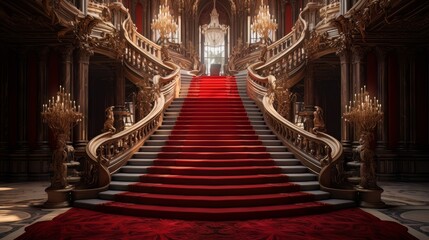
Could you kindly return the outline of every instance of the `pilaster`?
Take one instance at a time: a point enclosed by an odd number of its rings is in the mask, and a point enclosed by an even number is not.
[[[341,117],[345,112],[345,106],[350,104],[351,95],[350,82],[351,69],[350,52],[346,50],[339,53],[340,60],[341,78]],[[352,145],[351,126],[344,121],[341,121],[341,141],[343,146],[345,150],[351,152]]]
[[[88,111],[89,105],[88,98],[89,90],[88,86],[89,78],[89,61],[91,54],[88,50],[83,49],[79,49],[77,56],[77,71],[75,79],[74,90],[75,98],[77,103],[76,104],[80,105],[80,111],[83,115],[83,119],[75,128],[74,135],[74,139],[75,147],[76,151],[85,151],[85,148],[88,141]]]
[[[387,101],[388,103],[387,93],[388,89],[387,88],[388,83],[387,80],[387,57],[388,49],[379,47],[376,48],[377,66],[377,84],[378,86],[377,99],[380,99],[381,109],[385,112],[387,108]],[[387,129],[389,118],[384,117],[382,125],[377,128],[377,146],[380,148],[385,148],[387,144],[386,141],[388,137],[387,135],[388,131]]]
[[[38,122],[37,124],[38,128],[37,134],[38,144],[38,150],[45,152],[50,152],[48,140],[48,126],[43,122],[41,114],[42,110],[42,105],[48,103],[48,92],[47,65],[47,61],[49,50],[46,46],[45,48],[41,48],[38,52],[38,104],[37,104],[40,109],[38,110],[38,114],[37,118]]]

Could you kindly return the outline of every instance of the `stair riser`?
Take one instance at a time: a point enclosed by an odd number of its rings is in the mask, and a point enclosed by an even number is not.
[[[307,194],[297,195],[299,194],[288,197],[284,196],[260,198],[255,200],[253,199],[242,199],[242,198],[235,200],[221,200],[217,199],[209,200],[195,199],[185,200],[181,199],[159,198],[149,197],[145,196],[143,197],[124,195],[117,195],[112,199],[105,199],[108,200],[113,200],[121,202],[133,203],[137,204],[156,205],[165,206],[184,207],[192,208],[190,207],[211,208],[222,208],[245,207],[253,207],[258,206],[277,205],[290,204],[300,202],[300,203],[314,200],[313,197]]]
[[[254,176],[249,175],[249,176],[238,178],[231,177],[217,178],[198,177],[182,178],[158,177],[151,175],[143,175],[139,177],[141,182],[156,183],[177,184],[190,185],[194,185],[198,182],[198,185],[230,185],[253,184],[257,184],[276,183],[287,182],[289,178],[285,175],[277,176],[273,176],[266,175],[262,177]]]
[[[286,193],[300,191],[300,187],[298,185],[282,186],[277,186],[271,187],[271,186],[248,188],[238,186],[235,188],[224,189],[198,188],[194,188],[164,187],[160,186],[154,187],[149,187],[136,185],[132,185],[125,189],[117,189],[120,190],[124,190],[134,192],[149,193],[156,194],[179,195],[186,195],[190,196],[194,195],[205,196],[235,196],[250,195],[267,194]]]
[[[150,166],[127,166],[120,169],[121,173],[157,174],[167,175],[200,176],[233,176],[240,175],[242,176],[258,174],[278,174],[305,173],[309,170],[303,167],[290,167],[286,166],[282,167],[272,166],[259,166],[259,168],[253,169],[248,166],[234,166],[228,167],[231,169],[226,169],[225,170],[226,166],[218,167],[205,167],[205,169],[201,169],[204,167],[192,167],[188,166],[184,168],[169,166],[155,165]]]
[[[252,208],[244,210],[241,208],[236,210],[224,211],[202,211],[190,209],[188,212],[185,208],[182,213],[180,212],[168,209],[159,209],[143,208],[132,206],[127,206],[123,204],[116,204],[112,203],[98,206],[97,209],[115,214],[123,214],[140,217],[169,218],[173,216],[175,219],[192,220],[220,221],[239,220],[245,220],[258,218],[258,219],[278,217],[288,217],[300,215],[310,212],[313,214],[323,213],[331,210],[331,207],[327,206],[324,204],[310,203],[283,209],[273,208],[266,207],[262,209],[258,208],[252,209]]]

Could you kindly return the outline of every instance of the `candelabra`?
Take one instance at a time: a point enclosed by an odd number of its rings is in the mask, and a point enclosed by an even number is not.
[[[359,127],[358,132],[372,132],[383,117],[383,113],[381,109],[381,105],[376,98],[370,98],[369,94],[366,90],[366,86],[362,87],[359,93],[355,93],[353,102],[350,100],[348,107],[346,104],[345,108],[344,117],[345,121],[350,122],[355,124]]]
[[[381,109],[381,105],[376,98],[370,98],[369,94],[366,90],[366,85],[359,92],[354,94],[353,102],[351,101],[345,107],[345,111],[343,115],[345,121],[356,125],[358,134],[360,133],[359,144],[354,150],[360,159],[360,182],[357,187],[361,194],[361,205],[371,207],[380,207],[385,205],[381,200],[381,192],[383,191],[376,183],[376,170],[374,157],[375,155],[375,139],[374,130],[383,117],[383,113]]]
[[[83,116],[80,112],[80,106],[76,105],[75,101],[71,100],[71,96],[70,93],[66,93],[64,87],[60,86],[59,90],[56,96],[53,96],[48,102],[48,104],[43,104],[42,114],[43,122],[48,124],[48,125],[53,132],[56,138],[63,133],[68,139],[70,132],[71,128],[82,120]]]
[[[270,32],[274,32],[277,28],[277,26],[276,19],[270,14],[268,5],[265,5],[261,2],[259,9],[258,15],[256,16],[252,25],[252,30],[260,35],[265,42],[267,43],[269,40],[269,36]]]
[[[160,42],[163,43],[169,34],[174,33],[177,29],[177,25],[174,20],[174,19],[170,13],[170,10],[166,0],[165,3],[160,5],[159,8],[159,12],[156,18],[157,19],[153,19],[151,26],[153,30],[158,31],[159,31],[160,35]]]
[[[61,207],[68,206],[68,194],[72,188],[67,182],[67,161],[73,159],[68,159],[73,148],[65,143],[69,140],[71,128],[82,120],[83,116],[80,110],[80,105],[76,106],[76,102],[71,100],[70,93],[66,93],[64,88],[60,87],[56,95],[49,100],[48,104],[43,104],[41,116],[42,116],[43,122],[47,123],[54,135],[56,143],[56,147],[52,155],[52,170],[51,185],[45,190],[48,194],[48,200],[45,204],[45,207]]]

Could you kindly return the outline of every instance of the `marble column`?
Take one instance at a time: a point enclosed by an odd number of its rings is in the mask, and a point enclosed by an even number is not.
[[[366,57],[367,49],[364,48],[359,46],[354,46],[352,49],[352,62],[353,66],[352,71],[352,80],[353,84],[352,89],[353,93],[357,93],[363,86],[367,84],[366,73]]]
[[[410,52],[409,54],[410,49],[406,48],[398,48],[399,64],[399,104],[400,102],[399,111],[400,115],[399,122],[400,127],[399,130],[400,138],[397,146],[401,149],[407,149],[410,141],[410,112],[412,102],[410,100],[410,87],[411,79],[410,81],[411,74],[410,63],[412,58]]]
[[[67,46],[62,49],[61,56],[61,74],[60,85],[64,87],[66,92],[71,93],[72,93],[73,88],[72,90],[73,68],[73,52],[74,48],[71,46]]]
[[[387,55],[388,49],[379,47],[376,48],[377,66],[377,83],[378,87],[377,98],[380,102],[382,110],[386,112],[388,99],[386,94],[388,90],[387,88],[388,84],[387,73]],[[387,138],[388,128],[388,123],[389,119],[384,116],[383,123],[377,129],[377,146],[381,148],[385,148],[387,144],[386,142]]]
[[[88,50],[80,49],[77,54],[78,55],[77,64],[76,68],[77,68],[74,85],[74,93],[77,105],[80,105],[80,111],[83,115],[82,121],[75,127],[74,136],[75,149],[77,152],[84,151],[88,140],[88,110],[89,106],[88,97],[89,90],[88,86],[89,78],[89,61],[91,54]]]
[[[27,50],[21,49],[19,53],[18,72],[18,89],[19,93],[17,97],[17,105],[15,106],[18,109],[17,114],[17,139],[18,149],[22,151],[28,151],[27,130],[28,115],[27,117],[28,110],[28,96],[27,91],[28,93],[27,74]]]
[[[9,162],[7,179],[12,179],[16,181],[28,180],[28,173],[29,169],[28,167],[29,161],[28,154],[29,148],[27,139],[28,107],[28,98],[27,89],[28,85],[27,76],[27,49],[19,49],[16,65],[17,75],[17,79],[9,79],[12,81],[16,81],[17,91],[17,96],[11,96],[12,100],[14,97],[17,101],[12,103],[12,107],[17,109],[15,118],[17,127],[8,133],[16,133],[16,148],[8,155]]]
[[[350,91],[351,89],[351,94],[355,95],[354,94],[359,92],[362,87],[363,89],[366,84],[367,86],[366,65],[367,64],[366,57],[367,49],[360,46],[353,46],[352,49],[352,70],[351,68],[352,76],[352,80],[351,78],[352,85]],[[359,134],[359,129],[355,128],[353,130],[353,136],[351,140],[353,141],[353,145],[355,146],[359,145],[358,141],[360,137]]]
[[[351,68],[350,55],[350,51],[345,50],[338,54],[340,58],[341,80],[341,117],[344,114],[346,105],[350,105],[351,95],[350,86]],[[346,151],[351,152],[352,146],[351,126],[344,121],[341,121],[341,141],[343,146]]]
[[[37,116],[38,122],[37,124],[38,128],[37,134],[38,144],[38,149],[43,152],[50,151],[48,140],[48,134],[49,128],[45,122],[44,124],[41,114],[42,109],[42,105],[48,103],[48,92],[47,65],[47,61],[49,50],[47,47],[39,50],[38,55],[38,104],[37,104],[40,108],[38,112],[38,118]]]

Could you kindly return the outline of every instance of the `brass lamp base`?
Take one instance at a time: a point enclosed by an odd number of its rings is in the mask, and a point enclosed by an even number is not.
[[[70,187],[62,189],[52,189],[49,187],[45,189],[45,191],[48,195],[48,199],[43,205],[44,208],[61,208],[68,207],[70,206],[71,192],[73,189],[72,185]]]

